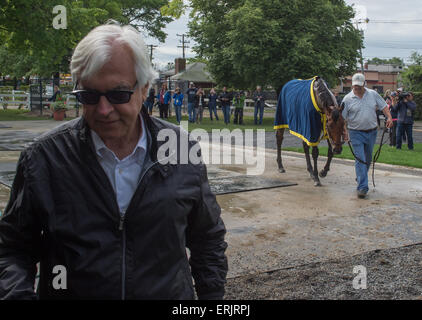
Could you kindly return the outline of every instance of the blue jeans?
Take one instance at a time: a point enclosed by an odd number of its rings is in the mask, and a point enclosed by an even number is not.
[[[218,118],[216,104],[209,104],[210,119],[212,120],[213,118],[213,113],[214,113],[216,120],[220,120]]]
[[[152,113],[153,106],[153,102],[151,101],[146,100],[145,103],[145,104],[147,108],[149,113]]]
[[[194,107],[192,107],[193,111],[193,117],[192,122],[196,122],[196,118],[198,113],[198,108]]]
[[[357,190],[361,190],[368,193],[368,173],[372,160],[372,156],[374,145],[376,141],[377,134],[377,130],[367,133],[361,131],[353,130],[349,130],[349,134],[352,146],[356,157],[367,163],[368,164],[364,164],[355,159],[355,169],[357,180]]]
[[[225,124],[229,124],[230,122],[230,105],[226,106],[222,106],[223,116],[224,114],[224,120]]]
[[[258,111],[259,109],[259,123],[261,126],[263,119],[264,109],[264,105],[255,105],[254,116],[254,122],[255,126],[257,123],[257,119]]]
[[[194,106],[195,103],[192,103],[188,102],[188,114],[189,122],[191,122],[195,121]]]
[[[396,142],[396,147],[397,149],[401,149],[402,143],[402,137],[405,132],[407,136],[408,148],[410,150],[414,149],[413,142],[413,138],[412,134],[413,124],[411,124],[397,123]]]
[[[182,106],[181,105],[179,106],[176,105],[174,106],[176,117],[177,122],[180,123],[181,119],[181,110]]]

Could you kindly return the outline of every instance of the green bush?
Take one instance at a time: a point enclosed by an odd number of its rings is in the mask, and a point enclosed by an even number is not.
[[[29,92],[30,88],[30,86],[28,85],[21,85],[19,89],[19,90],[27,92]]]
[[[53,110],[56,111],[62,110],[66,110],[65,100],[62,94],[57,94],[56,99],[56,101],[52,103]]]
[[[414,92],[414,100],[416,104],[417,105],[415,114],[414,119],[415,120],[422,120],[422,92]]]
[[[0,93],[11,93],[13,89],[13,86],[0,86]]]

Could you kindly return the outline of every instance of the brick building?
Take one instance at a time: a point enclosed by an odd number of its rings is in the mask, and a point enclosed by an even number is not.
[[[386,65],[364,64],[364,73],[366,81],[366,87],[373,89],[377,91],[381,94],[388,90],[388,89],[395,90],[399,87],[399,75],[403,70],[403,66],[391,65]],[[341,80],[341,84],[335,89],[341,93],[347,93],[351,91],[352,83],[352,75],[346,77]],[[357,72],[361,72],[361,70],[357,70]]]

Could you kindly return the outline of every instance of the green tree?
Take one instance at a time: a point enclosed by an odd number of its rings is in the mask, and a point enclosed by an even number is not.
[[[43,76],[49,76],[56,72],[68,72],[70,59],[74,48],[79,41],[94,27],[105,23],[108,19],[113,19],[124,24],[131,24],[146,34],[155,37],[162,42],[166,36],[162,29],[174,18],[161,14],[161,8],[170,2],[166,0],[63,0],[59,3],[67,8],[67,29],[54,29],[52,24],[54,17],[58,14],[53,14],[53,9],[57,4],[57,0],[0,0],[0,72],[20,76],[35,74]],[[24,57],[25,65],[21,65]],[[12,59],[15,63],[9,64]]]
[[[354,16],[353,8],[346,5],[343,0],[296,0],[284,1],[262,0],[221,0],[217,2],[209,0],[191,0],[192,12],[190,25],[190,36],[199,44],[194,48],[201,57],[208,59],[209,68],[218,83],[240,88],[254,88],[257,84],[273,86],[278,92],[286,82],[295,78],[308,78],[318,74],[333,85],[337,82],[337,78],[355,72],[359,48],[362,44],[362,36],[352,25],[351,20]]]
[[[381,59],[377,57],[368,60],[369,65],[370,64],[380,65],[391,64],[389,65],[403,66],[404,64],[404,60],[398,57],[394,57],[390,59]]]
[[[401,73],[400,78],[406,90],[422,92],[422,54],[418,54],[417,52],[413,52],[410,58],[412,63],[405,71]]]

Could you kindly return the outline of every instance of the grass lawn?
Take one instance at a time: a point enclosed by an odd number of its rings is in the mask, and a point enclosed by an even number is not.
[[[208,132],[212,132],[212,129],[222,129],[226,128],[230,130],[230,131],[234,129],[239,128],[242,130],[247,129],[264,129],[269,132],[274,132],[273,126],[274,122],[274,118],[263,118],[263,125],[254,125],[254,116],[244,116],[243,119],[244,125],[239,125],[233,124],[233,116],[231,116],[231,123],[227,125],[224,124],[224,118],[221,112],[218,113],[219,121],[211,121],[209,117],[208,108],[204,112],[204,117],[201,124],[197,124],[189,123],[188,129],[190,133],[190,131],[197,128],[202,128]],[[168,121],[172,123],[177,124],[175,115],[169,117]],[[182,121],[188,121],[188,116],[182,116]]]
[[[39,116],[39,110],[32,112],[29,111],[31,110],[23,109],[8,109],[4,110],[0,110],[0,121],[11,121],[32,120],[52,120],[51,116],[48,112],[43,113],[43,116]],[[74,119],[73,117],[68,117],[64,120],[66,121]]]
[[[422,168],[422,143],[415,143],[413,152],[407,149],[407,144],[403,144],[402,149],[398,150],[389,146],[388,144],[384,144],[377,162],[382,163],[412,167],[418,168]],[[345,145],[341,154],[339,155],[335,155],[333,158],[354,159],[349,147]],[[299,152],[303,153],[304,152],[303,148],[295,147],[287,147],[281,149],[285,150]],[[320,147],[319,149],[320,155],[327,156],[328,147]],[[379,149],[379,145],[375,145],[374,149],[374,153]]]
[[[6,121],[27,120],[45,120],[50,119],[49,117],[45,116],[42,117],[38,116],[29,116],[27,113],[30,111],[26,109],[7,109],[5,110],[0,110],[0,121]]]

